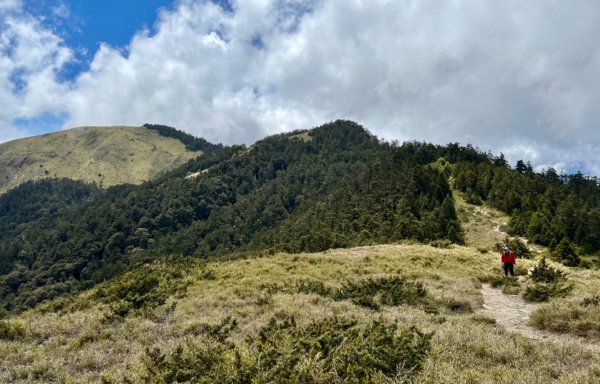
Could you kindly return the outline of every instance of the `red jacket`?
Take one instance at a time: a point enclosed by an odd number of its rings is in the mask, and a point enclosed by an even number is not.
[[[515,251],[503,251],[501,254],[501,262],[504,263],[510,262],[515,263],[516,261]]]

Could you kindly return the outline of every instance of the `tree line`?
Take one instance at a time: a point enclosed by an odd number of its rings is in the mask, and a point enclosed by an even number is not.
[[[243,146],[204,145],[202,156],[173,171],[140,186],[122,185],[103,190],[70,180],[46,180],[26,184],[0,198],[0,211],[5,212],[3,229],[0,234],[0,301],[7,311],[16,311],[31,307],[42,301],[67,293],[91,287],[126,270],[135,263],[167,254],[178,254],[190,257],[217,257],[237,252],[260,250],[300,252],[393,241],[409,238],[424,241],[443,240],[461,242],[460,228],[455,214],[447,176],[428,164],[438,156],[416,142],[401,146],[380,141],[358,124],[347,121],[336,121],[308,131],[300,131],[268,137],[247,148]],[[176,130],[162,130],[170,135]]]
[[[347,121],[336,121],[308,131],[299,131],[268,137],[249,147],[214,145],[169,127],[153,126],[162,134],[184,140],[203,151],[203,155],[174,170],[141,185],[121,185],[105,189],[66,179],[29,182],[0,197],[0,303],[5,311],[18,311],[32,307],[45,300],[91,287],[123,272],[137,263],[170,254],[199,258],[217,257],[250,251],[287,252],[321,251],[331,248],[387,243],[408,239],[424,242],[464,242],[455,210],[450,182],[473,203],[485,201],[511,215],[510,231],[544,245],[557,246],[565,236],[588,253],[600,249],[600,190],[594,181],[575,174],[564,183],[550,171],[536,174],[529,165],[521,162],[513,171],[502,156],[496,157],[472,147],[454,143],[443,146],[420,142],[388,143],[379,140],[358,124]]]

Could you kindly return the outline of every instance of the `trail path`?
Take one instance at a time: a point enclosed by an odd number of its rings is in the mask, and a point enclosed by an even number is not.
[[[484,300],[484,304],[482,309],[477,312],[488,317],[495,319],[497,324],[505,328],[509,331],[518,333],[528,338],[536,340],[543,340],[561,343],[577,343],[600,352],[600,345],[591,342],[583,338],[567,335],[551,333],[534,328],[527,324],[529,317],[533,311],[537,309],[541,304],[526,303],[520,296],[503,294],[500,289],[495,289],[488,285],[482,286],[482,293]]]

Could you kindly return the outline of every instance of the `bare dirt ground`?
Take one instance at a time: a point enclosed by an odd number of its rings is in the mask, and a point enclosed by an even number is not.
[[[539,340],[565,344],[572,343],[577,343],[582,344],[589,348],[600,351],[600,345],[589,341],[584,338],[573,336],[548,332],[537,329],[528,325],[529,316],[542,304],[527,303],[519,295],[509,295],[505,294],[499,289],[495,289],[488,285],[483,285],[481,290],[484,300],[483,308],[478,311],[482,315],[495,319],[497,324],[509,331],[518,333],[529,339]]]

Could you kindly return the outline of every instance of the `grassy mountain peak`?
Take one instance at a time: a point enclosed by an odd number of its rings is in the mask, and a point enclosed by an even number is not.
[[[69,178],[90,183],[94,182],[104,187],[126,183],[139,184],[167,170],[173,169],[198,156],[200,152],[187,150],[186,145],[176,138],[164,137],[154,130],[143,127],[81,127],[0,144],[0,194],[27,181],[53,177],[58,178]]]

